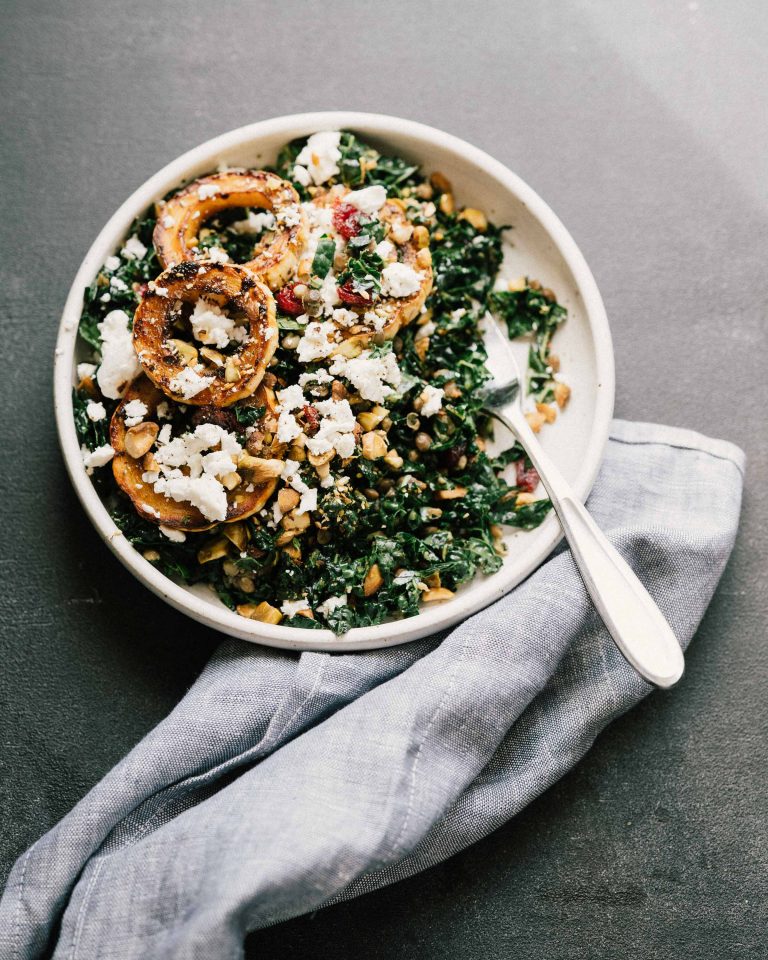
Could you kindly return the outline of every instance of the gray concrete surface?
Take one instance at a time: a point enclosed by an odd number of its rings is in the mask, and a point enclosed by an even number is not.
[[[130,191],[168,160],[206,138],[250,120],[300,110],[346,107],[401,114],[447,129],[483,147],[528,180],[554,207],[581,245],[604,295],[616,340],[618,416],[678,424],[734,440],[750,457],[741,533],[731,563],[689,653],[687,677],[676,691],[653,697],[606,732],[582,765],[507,827],[439,868],[388,890],[255,935],[249,945],[254,958],[549,958],[755,958],[765,956],[768,727],[765,710],[768,525],[766,426],[766,272],[768,16],[760,0],[620,2],[610,0],[442,2],[213,3],[4,0],[2,36],[0,287],[3,362],[0,490],[2,503],[0,873],[173,706],[200,669],[216,638],[147,595],[99,544],[70,490],[58,452],[51,407],[51,363],[57,320],[73,273],[96,232]]]

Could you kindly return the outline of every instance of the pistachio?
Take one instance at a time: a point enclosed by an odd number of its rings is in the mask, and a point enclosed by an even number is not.
[[[141,458],[148,453],[155,441],[159,432],[159,425],[151,421],[145,421],[128,429],[125,434],[124,442],[125,450],[129,456],[135,459]]]
[[[487,231],[488,222],[483,212],[475,208],[466,208],[459,213],[459,220],[465,220],[470,223],[472,227],[481,232]]]
[[[555,400],[558,406],[562,409],[567,405],[571,392],[571,388],[564,383],[558,383],[555,384],[554,393]]]
[[[198,351],[188,342],[178,339],[170,339],[168,342],[173,348],[182,360],[189,366],[195,366],[198,362]]]
[[[250,481],[256,484],[266,483],[279,477],[285,466],[281,460],[275,459],[265,459],[252,456],[243,452],[238,459],[238,469],[245,473]]]
[[[366,597],[373,595],[383,585],[384,581],[381,571],[378,564],[374,563],[367,572],[363,584],[363,592]]]
[[[386,434],[382,431],[375,430],[364,433],[362,437],[362,454],[365,459],[374,460],[384,457],[387,452],[387,447]]]
[[[242,604],[237,606],[237,611],[240,615],[249,619],[271,624],[279,624],[283,617],[282,613],[276,608],[265,601],[257,605],[251,604]]]
[[[433,172],[430,176],[430,184],[435,190],[441,193],[450,192],[452,188],[451,182],[440,172]]]
[[[402,457],[398,453],[396,449],[390,449],[383,458],[385,463],[391,468],[395,470],[400,470],[402,467],[404,462]]]
[[[283,488],[278,492],[277,501],[280,509],[284,514],[294,509],[300,503],[300,494],[295,490],[291,488]]]
[[[466,488],[459,486],[449,489],[444,489],[437,491],[436,496],[438,500],[444,501],[463,498],[468,492]]]
[[[431,602],[449,600],[454,596],[454,592],[446,588],[440,587],[439,588],[429,589],[422,593],[420,599],[424,602]]]
[[[231,542],[236,547],[238,551],[242,552],[245,548],[247,541],[247,531],[244,523],[228,523],[222,526],[222,532],[225,538]]]
[[[224,536],[210,541],[198,550],[197,557],[198,563],[203,564],[227,556],[229,546],[229,542]]]
[[[241,483],[241,477],[237,472],[233,471],[221,477],[221,484],[229,491],[233,490]]]
[[[374,430],[384,419],[388,415],[388,410],[380,405],[376,405],[369,410],[358,414],[357,419],[364,430],[369,431]]]

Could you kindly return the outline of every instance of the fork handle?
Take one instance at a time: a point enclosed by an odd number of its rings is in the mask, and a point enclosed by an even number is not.
[[[495,416],[516,436],[536,469],[556,511],[583,582],[616,645],[627,660],[644,679],[660,688],[669,688],[679,680],[684,671],[684,660],[681,648],[672,630],[660,610],[633,571],[601,531],[543,448],[528,424],[519,405],[514,404],[493,412]]]

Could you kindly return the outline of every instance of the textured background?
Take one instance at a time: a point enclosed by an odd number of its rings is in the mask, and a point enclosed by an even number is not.
[[[0,183],[0,317],[3,352],[0,492],[3,504],[0,681],[0,873],[172,707],[200,669],[216,638],[148,595],[98,543],[69,487],[57,447],[51,408],[51,364],[57,321],[71,278],[89,244],[116,206],[145,178],[184,150],[220,132],[264,117],[313,109],[352,108],[400,114],[447,129],[491,152],[533,185],[569,226],[594,271],[612,321],[617,361],[617,415],[690,427],[736,441],[750,457],[742,528],[731,563],[689,653],[687,677],[676,691],[653,697],[606,732],[583,764],[506,828],[437,869],[388,890],[252,936],[252,956],[303,958],[505,958],[762,958],[768,912],[766,628],[768,554],[766,316],[768,14],[761,0],[512,2],[505,0],[430,2],[139,2],[3,0]]]

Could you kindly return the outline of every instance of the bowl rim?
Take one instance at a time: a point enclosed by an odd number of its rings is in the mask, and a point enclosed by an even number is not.
[[[64,306],[56,342],[54,366],[54,404],[58,435],[67,471],[83,508],[104,542],[128,570],[161,599],[201,623],[234,637],[278,648],[343,652],[398,645],[444,630],[501,598],[540,565],[563,537],[557,518],[551,513],[539,529],[540,546],[521,563],[481,581],[449,601],[407,619],[353,629],[339,638],[333,632],[274,625],[248,620],[223,606],[219,607],[166,577],[133,547],[115,525],[84,468],[74,424],[72,397],[72,367],[84,291],[108,255],[112,253],[135,217],[188,175],[188,171],[221,153],[266,136],[284,134],[286,141],[316,130],[365,128],[368,133],[385,141],[388,133],[403,134],[445,149],[487,173],[528,208],[553,243],[573,277],[594,342],[597,386],[595,411],[587,452],[572,488],[584,502],[596,478],[606,445],[613,413],[615,379],[612,341],[605,309],[595,281],[583,255],[562,222],[532,188],[498,160],[456,136],[415,121],[383,114],[351,111],[324,111],[280,116],[252,123],[223,133],[183,153],[145,181],[118,208],[95,238],[75,275]]]

